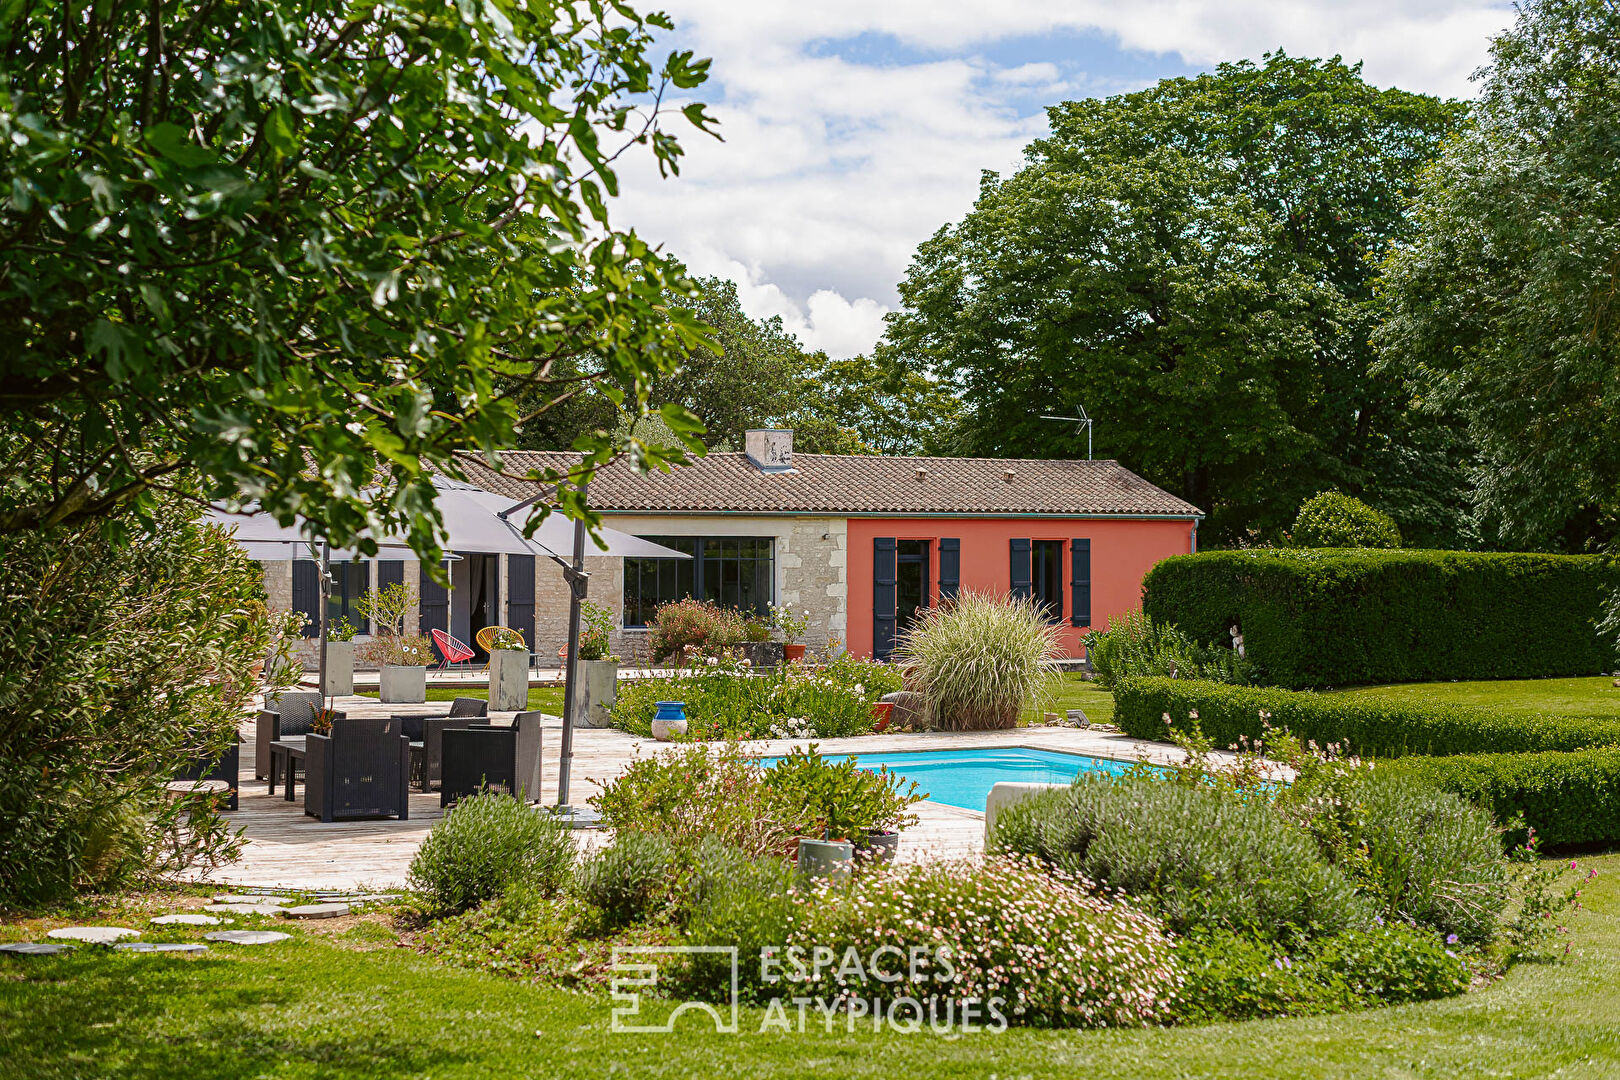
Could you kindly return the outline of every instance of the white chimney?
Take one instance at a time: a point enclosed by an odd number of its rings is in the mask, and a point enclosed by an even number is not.
[[[792,455],[793,429],[750,429],[745,432],[745,452],[750,461],[763,472],[770,474],[793,472]]]

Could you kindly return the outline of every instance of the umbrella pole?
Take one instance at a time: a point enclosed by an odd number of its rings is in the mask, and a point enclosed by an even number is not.
[[[578,651],[581,617],[581,605],[588,590],[588,576],[584,571],[585,529],[584,521],[575,519],[573,566],[564,566],[564,574],[570,588],[570,604],[563,713],[562,721],[557,804],[560,809],[568,807],[573,737],[572,723],[577,695]]]
[[[330,568],[330,550],[329,543],[323,540],[321,550],[319,577],[320,589],[319,628],[318,691],[325,698],[327,684],[327,647],[329,635],[328,612],[331,587]]]

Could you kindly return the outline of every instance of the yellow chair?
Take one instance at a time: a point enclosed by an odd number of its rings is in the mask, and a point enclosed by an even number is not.
[[[502,631],[508,631],[515,634],[528,645],[521,632],[508,627],[500,626],[486,626],[478,631],[475,636],[475,643],[487,653],[492,651],[495,636]],[[486,660],[483,670],[489,670],[489,662]]]

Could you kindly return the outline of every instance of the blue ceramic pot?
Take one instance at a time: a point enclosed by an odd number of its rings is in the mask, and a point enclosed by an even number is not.
[[[655,703],[657,711],[654,719],[668,722],[686,720],[683,701],[661,701]]]

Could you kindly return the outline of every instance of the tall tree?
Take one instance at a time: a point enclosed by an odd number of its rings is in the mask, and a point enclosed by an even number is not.
[[[1384,250],[1408,229],[1403,203],[1461,114],[1459,105],[1366,84],[1357,66],[1276,55],[1113,98],[1066,103],[1048,110],[1052,134],[1026,149],[1027,166],[1009,178],[986,174],[974,211],[921,246],[901,290],[904,309],[891,317],[880,359],[937,374],[959,391],[967,407],[954,439],[958,451],[1002,455],[1084,453],[1071,430],[1039,417],[1083,407],[1096,419],[1096,448],[1211,511],[1210,539],[1279,533],[1303,498],[1329,486],[1360,492],[1377,506],[1381,461],[1407,404],[1398,379],[1372,374],[1370,283]]]
[[[657,103],[667,89],[698,86],[707,67],[684,52],[654,61],[653,36],[671,24],[614,0],[459,3],[403,0],[344,7],[301,0],[120,4],[36,0],[0,6],[0,322],[9,337],[0,361],[0,535],[128,517],[119,508],[149,506],[176,475],[195,467],[210,498],[253,497],[284,521],[301,512],[338,544],[370,525],[405,529],[424,558],[438,559],[430,468],[455,470],[455,451],[507,446],[522,419],[514,388],[534,391],[536,411],[599,380],[633,413],[646,410],[654,378],[705,344],[695,321],[664,298],[691,292],[678,265],[608,220],[619,154],[648,152],[667,173],[682,153]],[[588,467],[620,450],[604,437],[591,442]],[[702,105],[684,107],[684,122],[706,128]]]
[[[1581,550],[1613,543],[1620,534],[1620,220],[1620,8],[1607,0],[1535,0],[1522,6],[1514,26],[1495,40],[1471,124],[1426,177],[1415,202],[1416,237],[1390,257],[1382,286],[1389,316],[1380,336],[1392,368],[1410,376],[1430,405],[1460,411],[1478,448],[1477,509],[1484,525],[1515,544]]]

